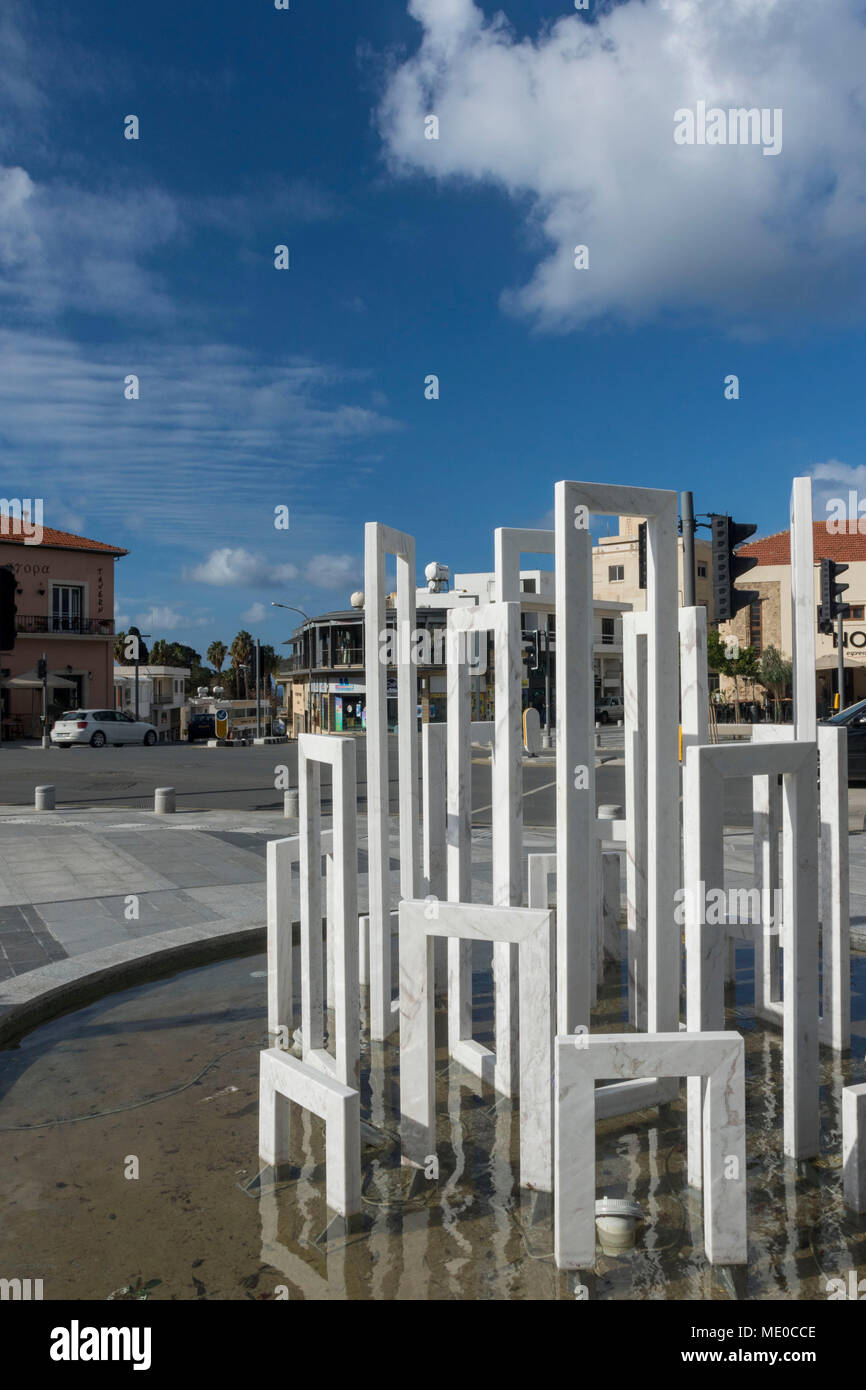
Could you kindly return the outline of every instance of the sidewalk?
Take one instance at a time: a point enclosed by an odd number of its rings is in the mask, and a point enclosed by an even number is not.
[[[149,811],[71,810],[46,813],[12,807],[0,810],[0,983],[53,963],[184,929],[184,941],[236,932],[238,928],[263,929],[266,921],[265,857],[267,840],[296,833],[296,823],[271,812],[229,811],[187,812],[159,818]],[[851,817],[850,854],[852,944],[866,948],[866,844],[862,810]],[[751,835],[746,831],[727,831],[725,861],[731,886],[748,886],[752,881]],[[473,829],[474,882],[477,899],[489,901],[491,893],[491,828]],[[359,816],[359,912],[367,907],[366,822]],[[553,829],[527,828],[523,853],[554,849]],[[391,858],[392,892],[399,893],[398,839],[392,833]]]

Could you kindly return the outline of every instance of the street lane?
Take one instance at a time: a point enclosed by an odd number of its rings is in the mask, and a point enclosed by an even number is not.
[[[176,787],[178,810],[273,810],[281,808],[284,794],[277,784],[280,768],[287,768],[289,785],[297,785],[297,747],[296,743],[231,749],[177,743],[145,747],[43,749],[7,745],[0,748],[0,804],[11,806],[32,805],[36,785],[53,782],[57,789],[57,806],[152,809],[154,788],[169,785]],[[549,759],[523,763],[524,823],[547,827],[555,821],[555,763]],[[624,766],[614,743],[602,753],[608,760],[596,766],[597,805],[624,803]],[[472,764],[473,821],[478,825],[490,824],[491,782],[489,763],[477,749]],[[726,783],[726,824],[750,825],[751,801],[748,782]],[[365,740],[356,739],[359,810],[366,806]],[[392,812],[397,810],[397,764],[396,739],[389,739],[389,769]],[[322,781],[326,804],[330,782],[328,769],[322,768]]]

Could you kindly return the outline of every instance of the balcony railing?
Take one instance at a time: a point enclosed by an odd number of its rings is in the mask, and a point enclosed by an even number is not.
[[[113,636],[115,631],[114,619],[105,618],[58,617],[51,615],[27,615],[17,614],[16,619],[16,629],[18,633]]]

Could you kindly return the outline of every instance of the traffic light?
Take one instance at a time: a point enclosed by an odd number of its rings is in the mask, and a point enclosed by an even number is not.
[[[821,595],[821,602],[818,612],[818,630],[826,635],[832,633],[835,619],[839,616],[848,616],[848,605],[841,602],[841,594],[848,589],[848,585],[836,583],[836,577],[848,570],[848,565],[827,559],[822,559],[820,563]]]
[[[639,577],[638,581],[640,589],[647,589],[647,522],[641,522],[638,528],[638,561]]]
[[[44,680],[47,676],[47,660],[44,658],[40,658],[37,662],[37,676],[39,680]]]
[[[4,566],[0,570],[0,651],[10,651],[14,649],[16,637],[16,616],[17,612],[16,597],[17,582],[13,569]]]
[[[715,616],[717,622],[729,621],[740,610],[747,607],[759,597],[756,591],[741,590],[735,587],[735,581],[758,564],[757,558],[741,556],[736,553],[737,547],[757,531],[756,524],[736,523],[728,515],[712,515],[712,539]]]

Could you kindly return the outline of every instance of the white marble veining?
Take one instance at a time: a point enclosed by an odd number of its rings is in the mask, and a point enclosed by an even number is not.
[[[843,1191],[846,1206],[858,1213],[866,1213],[866,1084],[843,1087],[842,1096],[842,1121]]]
[[[278,1049],[267,1049],[260,1054],[259,1154],[265,1164],[276,1167],[290,1159],[291,1107],[293,1103],[323,1119],[326,1127],[326,1199],[329,1207],[344,1217],[359,1213],[361,1206],[360,1122],[360,1093],[322,1071]]]
[[[266,848],[268,998],[268,1035],[274,1045],[279,1037],[291,1039],[297,1020],[293,994],[292,927],[294,898],[292,880],[292,866],[300,861],[300,835],[268,841]],[[322,854],[331,854],[333,845],[333,831],[321,831]]]
[[[492,857],[493,903],[497,906],[520,906],[523,900],[522,859],[522,769],[520,604],[503,602],[448,611],[447,790],[448,815],[447,828],[448,896],[452,902],[471,900],[471,732],[483,727],[470,721],[469,696],[468,639],[471,634],[494,634],[495,715],[492,745]],[[493,1053],[471,1039],[471,957],[467,942],[455,939],[449,943],[449,1051],[465,1066],[491,1081],[504,1094],[516,1094],[519,1067],[517,954],[514,947],[498,941],[493,952],[495,1019],[495,1048]]]
[[[704,1241],[707,1258],[714,1264],[745,1264],[747,1259],[744,1041],[739,1034],[726,1032],[680,1033],[558,1036],[555,1041],[554,1248],[557,1267],[566,1269],[591,1267],[595,1262],[596,1163],[595,1159],[596,1081],[604,1077],[632,1081],[647,1077],[703,1076],[707,1079],[703,1108],[702,1143],[707,1180],[704,1185]]]
[[[391,964],[389,834],[389,786],[387,717],[387,667],[380,659],[380,640],[386,629],[385,565],[388,554],[397,560],[397,614],[398,752],[400,859],[401,894],[414,897],[420,889],[418,770],[417,737],[417,669],[409,655],[415,624],[415,538],[379,523],[370,522],[365,525],[365,647],[367,787],[369,879],[369,957],[370,1027],[372,1040],[384,1040],[395,1026],[391,1005]]]
[[[357,888],[356,769],[354,740],[348,737],[302,734],[298,741],[301,843],[301,982],[303,1061],[331,1072],[345,1086],[359,1086],[359,1002]],[[319,793],[321,764],[331,767],[333,819],[332,846],[332,910],[328,928],[332,965],[335,1047],[334,1059],[324,1050],[324,992],[323,988],[321,874],[317,871],[322,855]]]
[[[783,922],[784,970],[783,1039],[784,1151],[792,1158],[806,1158],[819,1152],[818,998],[818,832],[815,787],[817,771],[815,743],[785,740],[765,743],[694,746],[686,752],[683,778],[684,867],[687,1001],[687,1028],[694,1033],[724,1026],[724,989],[728,927],[707,922],[705,891],[723,887],[722,840],[723,782],[727,778],[783,776],[783,827],[785,866]],[[701,1185],[700,1100],[701,1081],[689,1083],[688,1160],[689,1182]]]

